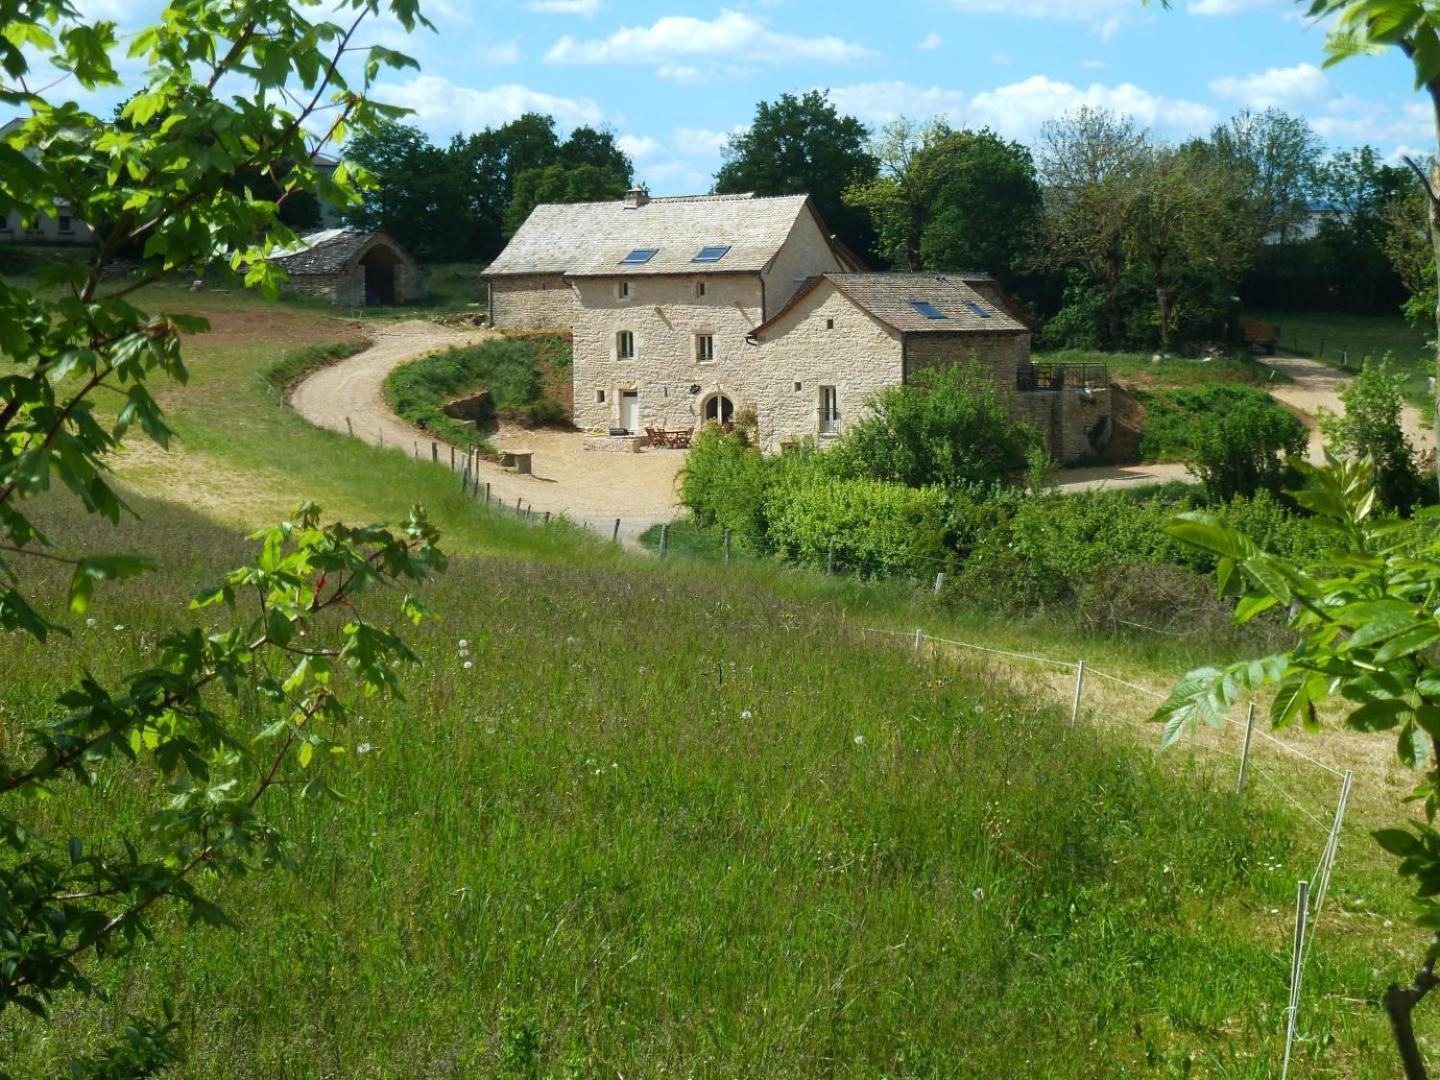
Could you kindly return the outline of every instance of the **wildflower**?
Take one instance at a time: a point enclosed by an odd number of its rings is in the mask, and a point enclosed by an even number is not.
[[[126,628],[124,624],[117,624],[112,628],[116,632],[123,632]]]
[[[97,624],[97,620],[94,618],[86,618],[85,625],[89,628],[94,628]]]
[[[744,721],[749,721],[754,717],[751,711],[747,709],[740,714],[740,718]]]
[[[866,741],[864,736],[860,734],[854,735],[854,742],[856,746],[864,746]]]
[[[356,753],[362,755],[370,753],[375,747],[369,743],[361,743],[356,748]]]
[[[458,641],[458,647],[463,650],[468,648],[468,640],[463,638]]]
[[[466,670],[470,670],[473,666],[473,662],[467,659],[463,664],[463,668]]]
[[[975,900],[980,901],[984,899],[984,891],[982,887],[977,887],[972,891],[972,895]]]

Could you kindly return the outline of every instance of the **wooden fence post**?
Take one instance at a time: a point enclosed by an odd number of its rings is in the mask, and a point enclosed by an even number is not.
[[[669,537],[669,523],[662,524],[662,529],[660,547],[660,556],[663,558],[668,557]]]
[[[438,444],[433,439],[431,443],[432,463],[438,464]]]
[[[938,572],[935,579],[934,586],[934,594],[938,596],[942,592],[947,575],[943,572]]]
[[[619,532],[621,525],[621,519],[617,518],[615,521],[612,536],[612,542],[618,543]]]
[[[353,438],[354,434],[352,419],[348,416],[346,417],[347,431],[349,436]]]
[[[1076,683],[1072,708],[1072,729],[1078,725],[1082,700],[1085,671],[1085,663],[1083,659],[1078,662]]]

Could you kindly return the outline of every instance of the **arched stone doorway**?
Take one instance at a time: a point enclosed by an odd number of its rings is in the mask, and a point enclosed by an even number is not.
[[[723,427],[727,427],[732,423],[734,411],[734,405],[731,399],[723,393],[716,393],[707,398],[704,402],[702,408],[702,417],[706,422],[719,424]]]
[[[384,243],[375,246],[361,258],[360,263],[364,269],[365,281],[365,306],[393,306],[396,301],[396,270],[400,260],[398,254]]]

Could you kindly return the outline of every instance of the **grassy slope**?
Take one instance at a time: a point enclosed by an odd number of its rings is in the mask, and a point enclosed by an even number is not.
[[[354,330],[234,298],[175,296],[171,306],[206,304],[236,328],[193,343],[194,383],[168,400],[187,449],[177,465],[147,454],[125,466],[131,480],[234,522],[253,522],[305,495],[351,517],[394,517],[414,500],[432,507],[455,551],[525,557],[525,562],[462,559],[433,595],[444,623],[421,638],[426,666],[406,706],[378,706],[355,737],[381,749],[358,760],[353,807],[294,810],[304,868],[295,876],[247,882],[236,901],[250,933],[172,935],[107,976],[123,999],[145,1004],[169,993],[191,1020],[192,1075],[460,1075],[501,1071],[746,1074],[1178,1075],[1189,1057],[1201,1073],[1257,1078],[1275,1074],[1289,896],[1313,853],[1313,826],[1260,795],[1242,820],[1224,793],[1230,775],[1092,734],[1069,742],[1055,716],[985,678],[913,666],[910,655],[852,637],[847,621],[928,628],[997,645],[1086,656],[1122,673],[1174,672],[1196,658],[1162,639],[1082,640],[1062,617],[1022,624],[939,614],[923,594],[748,565],[642,564],[565,528],[534,529],[491,516],[458,495],[449,473],[310,428],[277,403],[259,373],[279,358],[274,343],[239,331],[264,315],[265,338],[347,338]],[[143,633],[175,615],[174,596],[238,553],[236,537],[172,508],[145,506],[146,522],[115,538],[55,521],[62,544],[165,551],[171,562],[163,579],[107,590],[94,628],[58,661],[0,641],[5,725],[38,715],[82,658],[106,677],[135,662]],[[1322,941],[1307,983],[1309,1049],[1333,1075],[1388,1076],[1379,1016],[1354,1002],[1400,971],[1381,920],[1403,918],[1400,900],[1368,848],[1350,843],[1336,890],[1365,909]],[[60,1043],[105,1028],[119,1010],[71,1006],[52,1032],[6,1017],[0,1031],[20,1072],[38,1071]],[[85,813],[127,814],[133,792],[121,785]],[[475,642],[475,669],[461,668],[455,639]]]

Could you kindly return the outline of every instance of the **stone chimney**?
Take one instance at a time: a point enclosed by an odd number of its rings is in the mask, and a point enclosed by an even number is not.
[[[638,209],[647,205],[650,200],[648,192],[642,188],[637,187],[627,191],[623,197],[624,207],[628,209]]]

